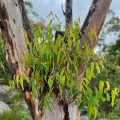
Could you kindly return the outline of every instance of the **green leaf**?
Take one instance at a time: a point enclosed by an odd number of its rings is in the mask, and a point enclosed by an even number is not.
[[[101,97],[102,102],[105,102],[106,100],[106,98],[102,96]]]
[[[74,56],[73,64],[74,68],[74,70],[75,72],[73,73],[78,74],[78,59]]]
[[[60,61],[60,50],[57,54],[57,65]]]
[[[115,98],[119,91],[116,87],[115,89],[113,89],[111,93],[112,99],[111,104],[113,108],[115,102]]]
[[[80,45],[80,40],[77,40],[76,45],[76,49],[80,56],[81,52],[82,53]]]
[[[88,116],[89,120],[91,120],[92,112],[93,111],[92,108],[93,108],[92,105],[89,104],[88,107]]]
[[[71,50],[73,42],[72,41],[70,38],[70,36],[67,36],[68,38],[67,44],[69,49]]]
[[[91,30],[89,33],[88,31],[88,36],[91,42],[92,40],[93,42],[93,35]]]
[[[91,71],[93,74],[94,70],[94,62],[92,62],[91,65]]]
[[[48,28],[49,30],[52,24],[52,20],[51,19],[48,25]]]
[[[110,101],[110,94],[108,92],[106,93],[107,101]]]
[[[15,75],[15,79],[17,86],[18,88],[19,86],[19,81],[20,77],[19,74],[17,74]]]
[[[61,36],[58,36],[58,37],[54,46],[54,51],[57,55],[59,49],[61,46],[62,40]]]
[[[99,100],[98,100],[97,96],[93,96],[92,99],[92,105],[94,105],[94,106],[99,104]]]
[[[96,119],[98,111],[97,107],[95,107],[93,108],[94,116],[94,120]]]
[[[100,72],[100,68],[97,62],[95,62],[96,66],[96,69],[99,74]]]
[[[61,78],[65,72],[66,67],[63,67],[60,74],[60,80]]]
[[[104,82],[106,83],[106,89],[105,87],[104,92],[106,92],[110,90],[110,85],[108,81]]]
[[[40,80],[40,72],[37,70],[35,73],[36,80],[36,84],[38,87]]]
[[[59,85],[59,89],[60,93],[59,93],[62,98],[62,89],[61,85]]]
[[[106,69],[105,68],[102,61],[101,62],[101,59],[99,63],[102,69]]]
[[[65,75],[61,77],[61,83],[63,87],[65,84]]]
[[[90,67],[91,71],[91,77],[95,77],[94,72],[94,62],[92,62]]]
[[[89,80],[91,79],[91,70],[92,69],[88,68],[86,70],[86,79]]]
[[[51,91],[53,84],[53,80],[51,76],[50,78],[49,76],[48,83],[50,89]]]
[[[32,81],[32,89],[33,95],[37,98],[38,98],[38,94],[36,86],[34,81]]]
[[[104,86],[104,81],[100,81],[99,86],[99,90],[102,94]]]
[[[21,77],[20,75],[20,80],[19,80],[22,90],[24,90],[23,79],[22,75]]]
[[[0,62],[0,66],[6,75],[6,73],[5,68],[3,64],[1,63]]]

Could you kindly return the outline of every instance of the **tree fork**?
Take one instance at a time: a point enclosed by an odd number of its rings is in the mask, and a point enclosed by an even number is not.
[[[24,41],[24,36],[25,32],[27,33],[28,37],[31,41],[33,37],[31,34],[31,30],[29,25],[28,23],[28,19],[26,15],[25,16],[26,12],[22,12],[25,10],[23,4],[21,0],[0,0],[0,25],[2,33],[3,38],[5,42],[6,54],[6,59],[10,69],[14,75],[18,71],[20,75],[25,75],[26,73],[25,66],[22,60],[24,57],[26,51],[28,51],[27,46]],[[80,118],[80,111],[72,104],[68,105],[68,107],[62,106],[64,105],[59,105],[59,103],[60,99],[56,96],[53,93],[52,98],[52,106],[51,111],[50,111],[46,109],[43,115],[44,116],[41,116],[41,112],[39,109],[39,100],[35,98],[33,96],[31,91],[27,90],[25,91],[24,92],[25,98],[29,106],[32,115],[35,120],[63,120],[66,118],[68,118],[67,115],[69,112],[69,119],[72,120],[79,120]],[[88,32],[92,31],[90,30],[94,28],[95,28],[97,37],[98,37],[105,19],[108,10],[111,2],[111,0],[93,0],[90,10],[84,24],[82,28],[81,45],[82,47],[86,41],[89,47],[93,49],[95,47],[97,40],[97,39],[94,35],[94,38],[93,43],[89,42]],[[79,79],[83,76],[85,71],[85,67],[83,66],[79,68],[79,73],[77,77]],[[72,13],[70,16],[65,16],[68,21],[68,17],[72,16]],[[70,3],[70,0],[65,1]],[[67,6],[68,9],[71,6]],[[67,112],[63,111],[66,110]]]

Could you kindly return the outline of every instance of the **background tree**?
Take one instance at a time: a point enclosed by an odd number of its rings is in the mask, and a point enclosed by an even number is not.
[[[99,56],[103,59],[104,65],[106,69],[102,70],[100,74],[97,74],[97,77],[91,82],[91,86],[99,86],[99,80],[106,80],[110,82],[112,87],[118,87],[119,89],[120,83],[120,76],[119,78],[120,70],[119,62],[120,60],[119,56],[120,52],[119,50],[120,46],[119,44],[120,38],[120,34],[119,32],[120,28],[120,24],[119,26],[120,21],[119,17],[115,15],[116,14],[112,11],[110,9],[110,13],[112,12],[112,14],[113,15],[109,14],[110,18],[106,23],[104,26],[103,31],[102,31],[100,39],[97,46],[98,46],[99,52],[96,54]],[[99,110],[100,114],[99,117],[102,117],[100,116],[110,119],[119,119],[119,109],[120,111],[119,104],[120,104],[119,93],[116,99],[116,104],[114,108],[111,107],[110,102],[101,103],[100,108],[99,106]],[[111,39],[114,41],[110,41],[113,43],[106,44],[106,40],[107,42],[109,38],[108,35],[109,34],[111,36],[115,36]]]

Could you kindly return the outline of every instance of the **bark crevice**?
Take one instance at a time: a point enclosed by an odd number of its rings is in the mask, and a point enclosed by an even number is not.
[[[70,120],[69,114],[69,110],[68,105],[66,102],[63,107],[64,113],[64,120]]]

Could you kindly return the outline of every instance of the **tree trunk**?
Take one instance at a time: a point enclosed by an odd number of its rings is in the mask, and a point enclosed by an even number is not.
[[[72,16],[73,18],[72,14],[72,10],[73,0],[66,0],[65,9],[65,18],[66,26],[67,28],[69,24],[72,25]]]
[[[31,33],[31,31],[30,27],[26,13],[23,2],[22,0],[0,0],[0,20],[2,36],[5,43],[6,55],[6,59],[9,67],[12,73],[15,74],[18,72],[19,72],[19,74],[24,76],[26,73],[25,66],[23,62],[23,58],[24,58],[26,52],[28,52],[27,46],[25,43],[25,35],[26,33],[30,41],[32,41],[33,37]],[[40,112],[38,108],[38,105],[39,101],[35,98],[32,95],[32,93],[28,88],[26,84],[25,88],[24,92],[23,90],[24,97],[28,105],[28,106],[33,118],[37,120],[41,120],[40,117]]]
[[[28,52],[27,45],[26,45],[24,40],[25,36],[26,33],[30,42],[33,38],[28,20],[22,0],[0,0],[0,25],[2,33],[2,36],[5,42],[6,55],[6,59],[10,69],[14,75],[17,72],[22,75],[26,74],[25,64],[24,66],[23,59],[24,57],[26,52]],[[73,104],[73,103],[69,105],[65,104],[62,104],[60,100],[57,96],[53,94],[52,97],[52,107],[50,112],[47,108],[42,116],[41,111],[39,105],[39,100],[35,98],[32,94],[32,93],[26,85],[25,87],[25,91],[23,91],[24,97],[28,105],[30,111],[34,120],[80,120],[80,110],[77,109]],[[88,32],[93,28],[95,28],[97,38],[99,34],[108,10],[111,2],[111,0],[93,0],[91,7],[84,24],[82,28],[81,46],[82,45],[84,45],[85,40],[91,48],[95,48],[94,47],[96,43],[97,39],[94,35],[94,40],[93,42],[89,42]],[[83,66],[79,68],[79,74],[77,78],[78,79],[84,75],[85,70],[84,66]],[[66,14],[66,20],[70,19],[72,23],[72,17],[71,19],[72,14],[71,10],[67,12],[69,13],[70,11],[70,17],[69,15],[67,16]],[[72,0],[68,0],[67,2],[72,2]],[[67,7],[69,8],[71,6],[67,6],[66,9]]]

